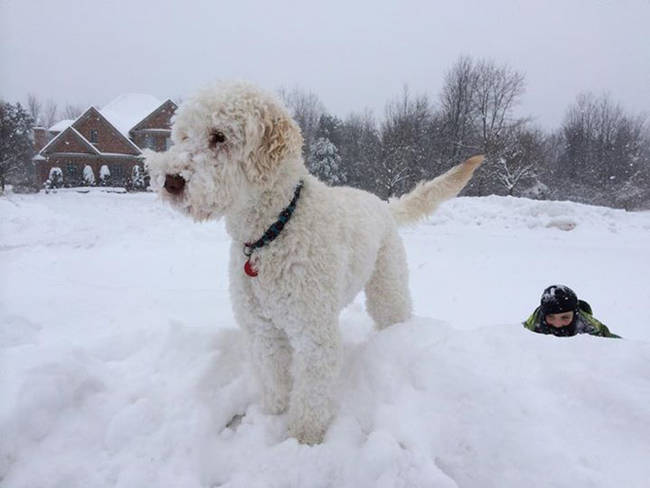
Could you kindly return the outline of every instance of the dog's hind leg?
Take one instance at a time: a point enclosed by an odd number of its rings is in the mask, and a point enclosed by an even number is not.
[[[411,315],[412,307],[408,284],[408,269],[404,247],[397,230],[393,229],[385,239],[379,251],[373,273],[365,287],[366,301],[366,309],[375,322],[377,328],[381,329],[393,324],[407,320]]]

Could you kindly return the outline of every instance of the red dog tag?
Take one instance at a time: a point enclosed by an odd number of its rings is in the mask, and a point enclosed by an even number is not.
[[[252,263],[251,265],[250,258],[245,262],[244,269],[245,273],[249,276],[252,277],[256,277],[258,274],[257,270],[254,269]]]

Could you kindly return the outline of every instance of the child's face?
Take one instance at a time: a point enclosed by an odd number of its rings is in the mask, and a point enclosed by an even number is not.
[[[545,321],[547,324],[557,328],[563,327],[568,325],[572,322],[574,315],[573,311],[566,312],[555,314],[550,314],[545,316]]]

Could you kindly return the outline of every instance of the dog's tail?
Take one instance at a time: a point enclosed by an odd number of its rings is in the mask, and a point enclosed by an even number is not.
[[[440,203],[456,196],[463,188],[471,178],[475,169],[484,161],[484,155],[475,155],[464,162],[452,168],[445,173],[432,180],[420,183],[410,192],[398,198],[389,200],[389,207],[396,221],[400,226],[415,222],[433,213]]]

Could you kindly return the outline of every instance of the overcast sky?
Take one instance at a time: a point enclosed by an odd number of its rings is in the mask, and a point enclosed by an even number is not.
[[[519,110],[522,115],[532,115],[545,129],[560,125],[566,108],[580,91],[607,92],[631,112],[650,112],[650,0],[450,1],[372,1],[198,0],[171,1],[159,0],[0,0],[0,97],[8,101],[25,101],[28,92],[63,103],[101,106],[122,93],[148,93],[161,98],[184,96],[213,79],[249,79],[269,89],[300,87],[315,92],[330,111],[340,116],[369,107],[381,118],[385,103],[399,94],[406,83],[413,93],[426,93],[436,101],[445,74],[460,55],[489,59],[522,72],[526,78],[526,92]]]

